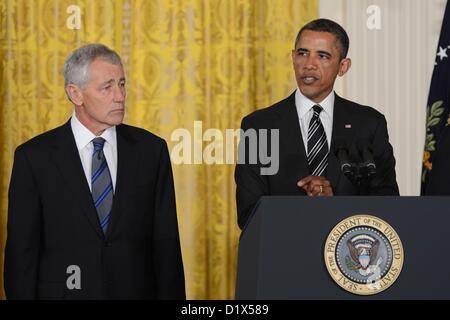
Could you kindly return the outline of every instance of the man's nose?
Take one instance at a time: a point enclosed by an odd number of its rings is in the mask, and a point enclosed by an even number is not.
[[[126,92],[124,87],[119,86],[115,86],[114,89],[114,94],[113,98],[115,102],[123,102],[125,100]]]
[[[315,57],[311,55],[308,55],[307,59],[306,59],[304,67],[306,68],[304,69],[315,69],[317,66],[317,61]]]

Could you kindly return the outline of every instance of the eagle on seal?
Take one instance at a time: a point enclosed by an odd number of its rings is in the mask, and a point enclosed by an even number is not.
[[[366,234],[363,234],[355,236],[347,241],[347,245],[349,249],[351,257],[356,264],[356,265],[351,268],[353,270],[357,270],[361,269],[366,270],[369,266],[374,264],[376,260],[379,246],[379,241],[376,239]]]

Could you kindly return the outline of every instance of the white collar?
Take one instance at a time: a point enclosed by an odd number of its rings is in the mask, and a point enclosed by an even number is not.
[[[300,119],[304,118],[305,116],[310,110],[314,105],[319,105],[323,108],[323,112],[328,115],[332,117],[333,113],[335,97],[334,91],[331,91],[327,97],[319,103],[314,102],[302,94],[298,87],[295,94],[295,102],[297,109],[298,115]]]
[[[87,146],[93,139],[98,137],[88,129],[77,119],[75,111],[74,111],[71,118],[71,125],[77,147],[79,151]],[[116,135],[116,126],[113,126],[106,129],[100,136],[106,140],[106,143],[110,144],[115,149],[117,144]]]

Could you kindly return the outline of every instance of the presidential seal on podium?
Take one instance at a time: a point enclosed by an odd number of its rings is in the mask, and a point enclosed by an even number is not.
[[[324,250],[324,258],[327,269],[333,280],[342,288],[354,294],[361,295],[369,295],[376,294],[389,288],[399,276],[403,266],[404,254],[402,243],[397,233],[386,221],[371,215],[356,215],[344,219],[335,226],[327,237]]]

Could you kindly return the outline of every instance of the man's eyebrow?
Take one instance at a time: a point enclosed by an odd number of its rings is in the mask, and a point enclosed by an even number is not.
[[[332,56],[330,52],[323,50],[318,50],[317,53],[322,55],[326,55],[326,56],[330,57]],[[310,52],[310,50],[305,48],[297,48],[299,49],[294,50],[298,53]]]
[[[108,80],[100,84],[102,85],[99,86],[103,86],[101,87],[112,84],[116,81],[113,79],[109,79],[111,80]],[[123,82],[127,81],[125,79],[125,77],[121,77],[123,78],[120,78],[118,82]]]
[[[324,55],[330,56],[331,58],[331,53],[327,52],[329,51],[319,50],[318,53]]]
[[[102,83],[101,82],[101,86],[106,86],[104,85],[112,84],[114,81],[114,79],[111,79],[109,80]]]

